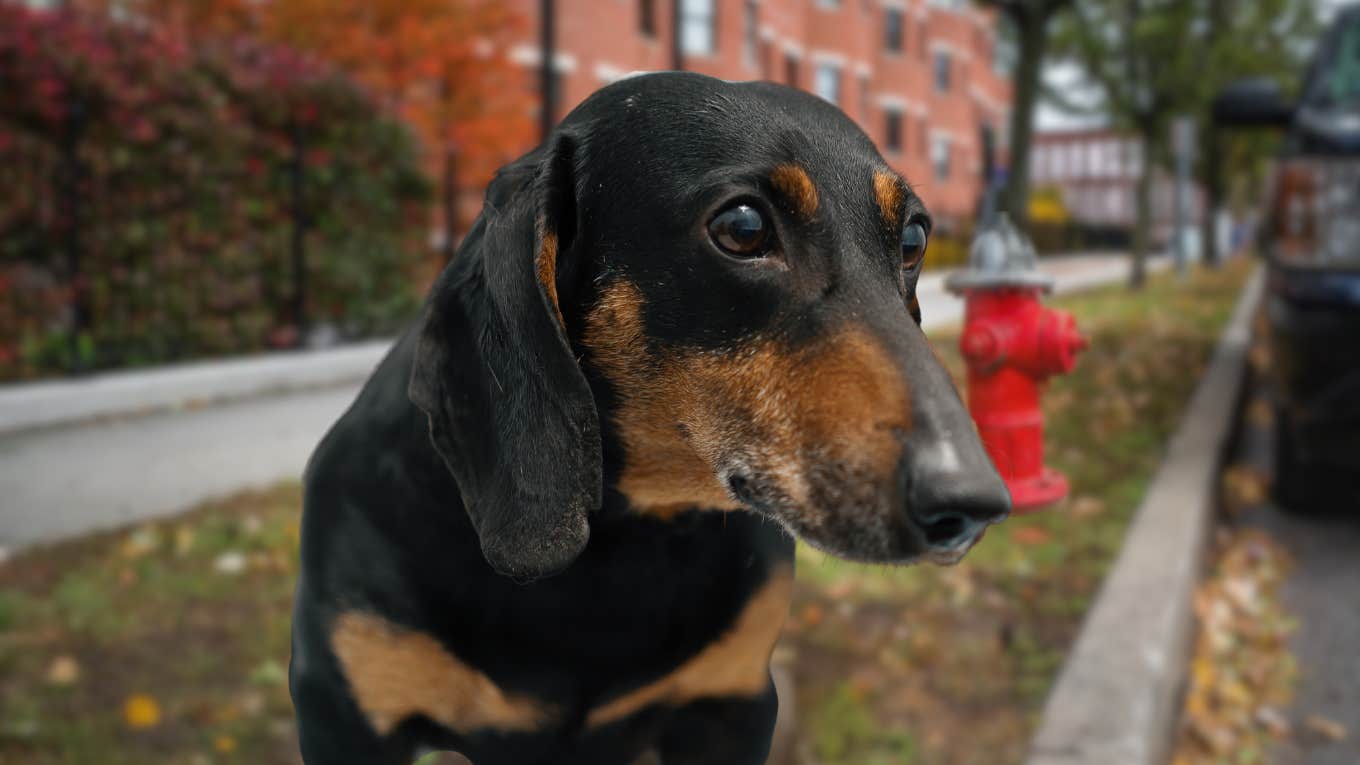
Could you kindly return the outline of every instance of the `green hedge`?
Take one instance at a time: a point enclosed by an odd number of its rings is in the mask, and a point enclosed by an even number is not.
[[[389,331],[416,306],[414,270],[427,256],[429,189],[421,174],[414,140],[401,125],[385,117],[368,94],[333,70],[289,51],[241,41],[192,48],[162,32],[69,13],[34,10],[0,0],[0,342],[0,380],[91,369],[146,364],[292,345],[300,335],[294,319],[292,239],[295,219],[304,220],[306,320],[334,326],[344,338]]]

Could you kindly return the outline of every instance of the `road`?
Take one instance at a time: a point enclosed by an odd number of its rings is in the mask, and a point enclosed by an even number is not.
[[[0,555],[24,546],[173,513],[204,500],[252,487],[298,478],[315,443],[352,400],[359,386],[349,383],[327,388],[275,394],[95,422],[0,432]],[[1121,281],[1127,273],[1127,259],[1116,254],[1047,259],[1042,266],[1058,279],[1058,293]],[[926,328],[935,330],[962,320],[963,302],[943,289],[941,274],[926,274],[917,288]],[[85,385],[91,396],[104,389],[136,401],[137,381],[134,374],[120,376],[117,385]],[[211,388],[212,364],[197,365],[191,378],[196,395]],[[259,363],[259,375],[276,375],[268,363]],[[94,412],[99,402],[81,402]],[[51,405],[39,396],[33,406]],[[242,364],[230,367],[239,375]]]
[[[1267,530],[1292,554],[1294,566],[1282,589],[1283,605],[1299,624],[1289,647],[1299,663],[1299,681],[1288,717],[1294,723],[1295,735],[1278,743],[1269,760],[1272,765],[1357,765],[1360,761],[1360,507],[1337,507],[1284,509],[1268,503],[1245,509],[1241,522]],[[1273,456],[1274,442],[1267,423],[1248,424],[1243,436],[1242,457],[1248,464],[1268,472]],[[1342,741],[1331,741],[1301,725],[1310,717],[1320,717],[1342,724],[1348,732]],[[1264,404],[1267,393],[1258,385],[1253,394]]]

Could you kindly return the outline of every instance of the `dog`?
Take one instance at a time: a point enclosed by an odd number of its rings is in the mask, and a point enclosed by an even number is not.
[[[316,450],[306,469],[300,572],[295,598],[290,683],[306,765],[396,765],[429,750],[457,750],[478,765],[623,765],[652,752],[666,765],[765,762],[778,704],[768,665],[790,601],[795,537],[841,558],[881,563],[954,562],[1009,509],[1009,498],[956,392],[922,332],[915,290],[932,222],[920,200],[849,118],[819,97],[770,83],[735,83],[687,73],[657,73],[611,83],[574,109],[541,147],[499,171],[467,239],[431,288],[420,323],[400,339]]]

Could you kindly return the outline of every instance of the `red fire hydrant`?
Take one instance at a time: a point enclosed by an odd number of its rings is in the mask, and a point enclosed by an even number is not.
[[[1072,370],[1077,352],[1087,346],[1068,312],[1042,307],[1038,296],[1052,289],[1052,279],[1039,272],[1033,248],[1003,216],[976,237],[970,253],[969,268],[951,275],[945,286],[965,298],[965,324],[959,347],[967,362],[968,404],[986,450],[1008,486],[1016,512],[1033,511],[1064,498],[1068,492],[1067,477],[1043,464],[1043,416],[1038,399],[1049,377]]]

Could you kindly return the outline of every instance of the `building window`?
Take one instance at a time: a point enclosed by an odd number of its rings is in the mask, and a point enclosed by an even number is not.
[[[716,23],[715,0],[681,0],[681,46],[684,53],[694,55],[711,55],[716,49]]]
[[[639,0],[639,30],[643,35],[654,38],[656,35],[655,0]]]
[[[756,68],[758,45],[758,33],[757,29],[758,19],[758,12],[756,0],[747,0],[744,6],[743,55],[745,64],[751,68]]]
[[[834,104],[840,105],[841,68],[835,64],[825,62],[816,64],[814,74],[814,91],[817,95]]]
[[[901,53],[903,49],[904,31],[904,12],[901,8],[887,7],[885,11],[885,22],[884,26],[885,32],[885,50],[890,53]]]
[[[792,87],[799,87],[799,62],[797,57],[790,53],[786,53],[784,57],[785,80],[786,84]]]
[[[949,92],[951,84],[951,54],[945,50],[938,50],[934,53],[933,66],[933,79],[936,92],[943,93]]]
[[[838,9],[840,6],[840,0],[816,0],[816,6],[826,9]]]
[[[897,153],[902,151],[903,125],[903,114],[898,108],[885,108],[885,121],[884,142],[885,148],[888,152]]]
[[[950,177],[951,147],[948,137],[944,136],[933,136],[931,142],[931,162],[934,172],[934,177],[938,180],[946,180]]]

